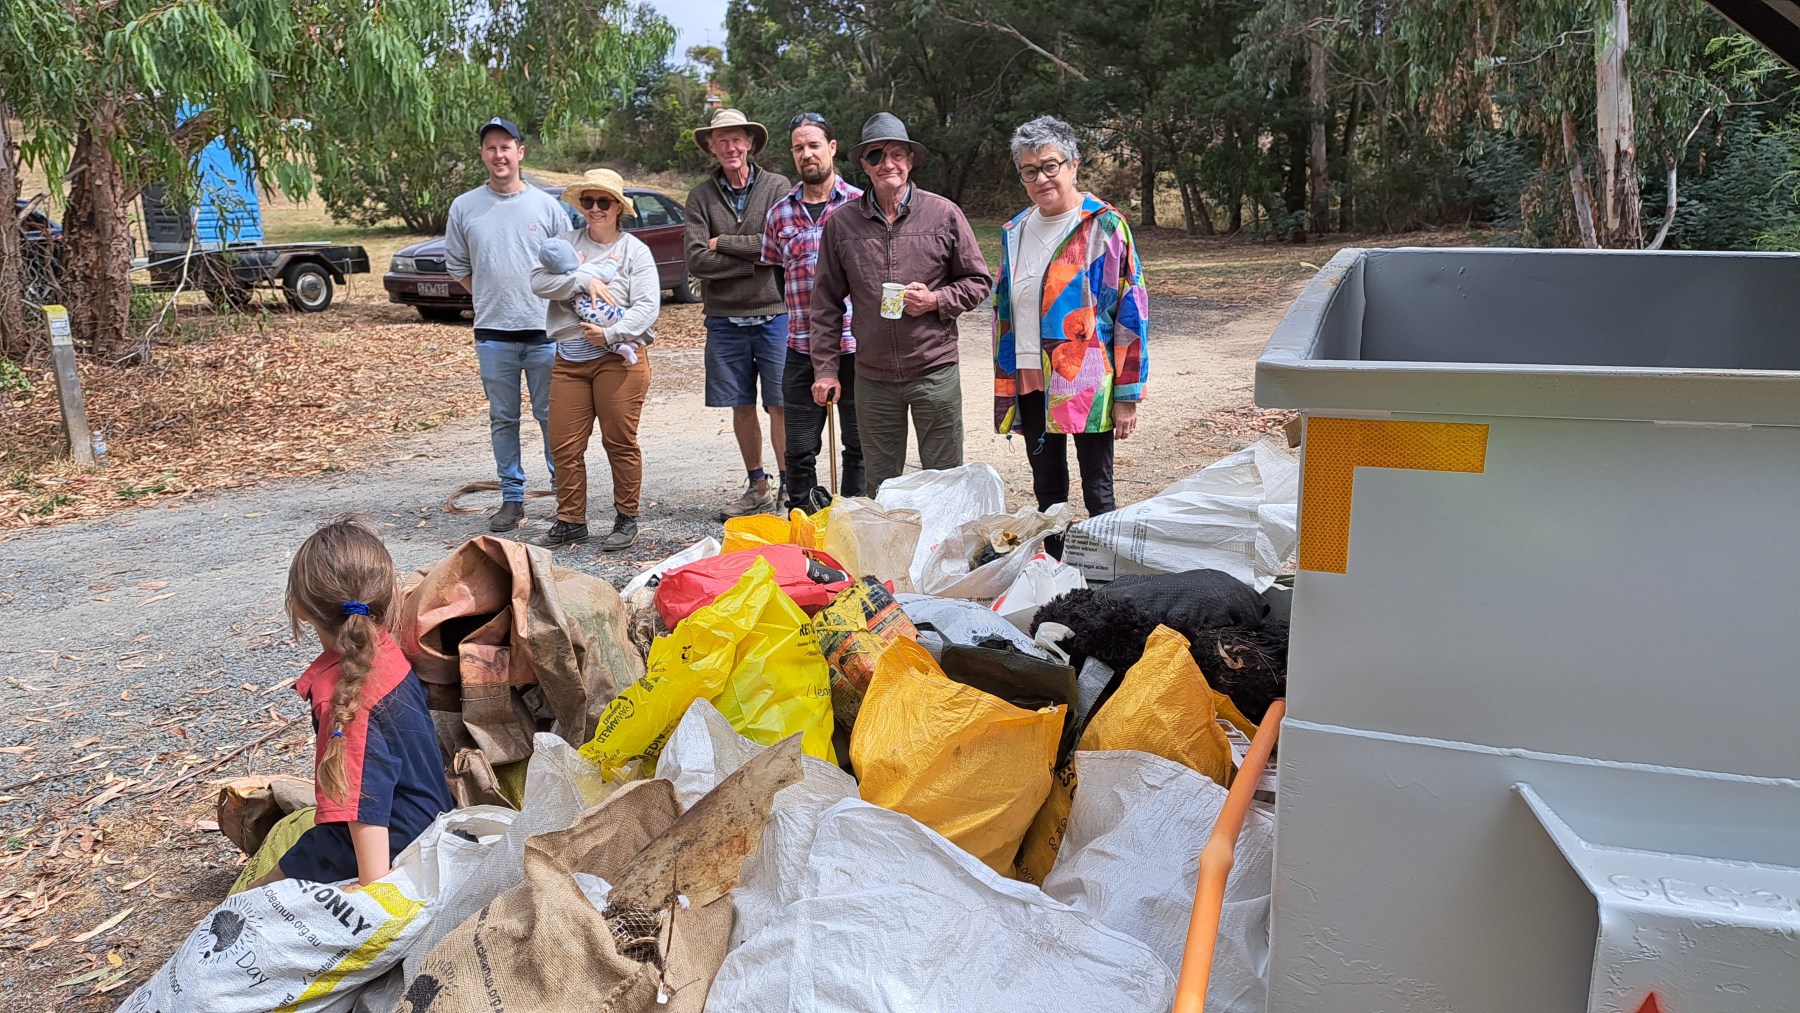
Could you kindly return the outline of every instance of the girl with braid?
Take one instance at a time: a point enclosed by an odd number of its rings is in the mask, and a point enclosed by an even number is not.
[[[393,560],[375,532],[355,520],[339,520],[318,530],[299,548],[290,567],[285,605],[297,637],[309,625],[325,648],[295,685],[310,706],[317,735],[315,824],[301,836],[262,883],[285,877],[327,883],[355,880],[364,886],[388,874],[392,859],[453,805],[423,687],[389,630],[398,595]]]

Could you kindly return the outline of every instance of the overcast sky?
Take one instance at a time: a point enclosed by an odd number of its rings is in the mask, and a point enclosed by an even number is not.
[[[654,0],[653,4],[674,26],[680,33],[670,59],[677,64],[684,63],[686,50],[694,45],[711,44],[723,50],[726,46],[726,34],[723,23],[728,0]]]

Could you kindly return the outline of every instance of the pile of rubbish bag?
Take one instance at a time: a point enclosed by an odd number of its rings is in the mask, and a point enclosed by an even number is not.
[[[1262,444],[1218,463],[1118,518],[1070,524],[1067,508],[1008,511],[1000,476],[984,463],[896,478],[873,500],[840,498],[818,514],[728,520],[724,532],[650,568],[623,589],[552,564],[548,551],[483,535],[411,579],[399,620],[400,642],[425,683],[456,803],[377,882],[361,889],[286,880],[237,892],[207,916],[168,963],[119,1009],[405,1011],[703,1011],[923,1009],[1166,1010],[1173,1002],[1204,846],[1263,712],[1285,692],[1286,627],[1265,595],[1293,551],[1297,478],[1286,454]],[[1265,1001],[1274,826],[1270,809],[1258,803],[1237,840],[1205,1008],[1260,1013]],[[307,781],[269,776],[231,782],[220,792],[220,829],[251,855],[311,796]],[[1044,552],[1056,534],[1106,566],[1076,566]]]

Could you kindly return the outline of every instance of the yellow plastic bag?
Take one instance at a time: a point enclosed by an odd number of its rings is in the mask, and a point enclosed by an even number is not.
[[[1211,689],[1191,655],[1187,639],[1168,627],[1160,626],[1148,637],[1142,658],[1130,668],[1111,698],[1095,713],[1084,730],[1077,748],[1084,751],[1137,750],[1183,764],[1228,788],[1235,770],[1229,739],[1218,723],[1222,695]],[[1053,863],[1067,825],[1077,782],[1072,764],[1056,773],[1055,785],[1032,822],[1019,855],[1018,877],[1028,882],[1041,883]]]
[[[804,612],[778,587],[771,564],[759,558],[732,589],[680,622],[674,631],[652,643],[645,677],[621,693],[603,712],[594,739],[580,748],[612,780],[637,763],[646,777],[667,738],[693,701],[703,698],[714,703],[739,733],[762,745],[773,745],[793,733],[801,733],[803,752],[834,764],[838,761],[831,742],[833,727],[829,673],[813,627]]]
[[[851,737],[851,756],[864,800],[915,818],[1004,875],[1011,874],[1021,840],[1049,792],[1065,707],[1058,705],[1033,712],[949,679],[921,645],[903,636],[881,655]]]
[[[791,531],[790,538],[792,543],[806,549],[823,550],[826,532],[832,507],[828,506],[810,516],[798,509],[791,510],[789,516]]]
[[[251,856],[227,895],[233,895],[243,892],[276,867],[281,859],[315,823],[316,807],[308,806],[288,814],[274,825],[255,854]]]
[[[798,509],[791,510],[787,519],[763,513],[729,518],[724,522],[724,536],[721,553],[776,544],[792,544],[809,549],[821,549],[830,511],[829,507],[810,516]]]
[[[754,514],[732,518],[725,519],[722,553],[728,553],[742,549],[774,544],[788,544],[791,539],[792,526],[788,519],[766,514]]]

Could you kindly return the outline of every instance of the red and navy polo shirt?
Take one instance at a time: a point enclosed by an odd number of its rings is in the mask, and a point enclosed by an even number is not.
[[[315,824],[279,862],[288,877],[325,883],[357,878],[357,865],[346,824],[351,821],[389,828],[390,858],[411,843],[442,813],[454,808],[423,686],[396,642],[384,632],[363,691],[363,704],[353,722],[343,730],[347,790],[342,801],[328,798],[321,787],[316,790]],[[326,649],[295,684],[299,695],[309,703],[318,737],[315,764],[321,761],[330,742],[332,700],[341,676],[341,657],[335,649]]]

